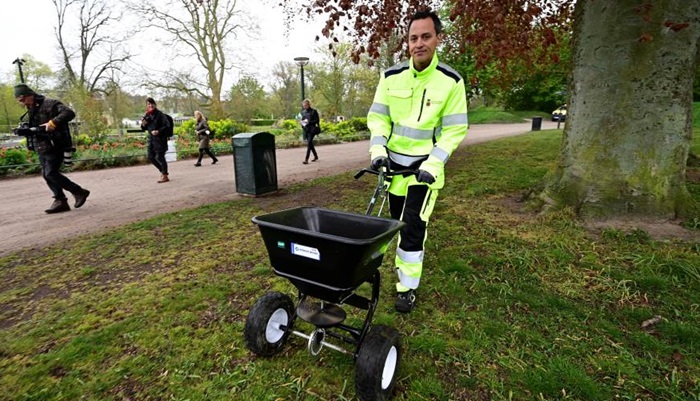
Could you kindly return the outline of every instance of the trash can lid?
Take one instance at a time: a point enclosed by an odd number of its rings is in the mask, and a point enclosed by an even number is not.
[[[261,145],[266,146],[274,146],[275,142],[275,136],[268,132],[258,132],[256,133],[240,133],[232,136],[232,142],[233,146],[238,147],[243,147],[252,145],[259,146]]]

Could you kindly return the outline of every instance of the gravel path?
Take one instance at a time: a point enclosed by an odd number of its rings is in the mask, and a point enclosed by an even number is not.
[[[241,196],[235,190],[233,157],[225,154],[217,165],[211,165],[209,160],[205,160],[201,168],[194,168],[192,159],[177,161],[169,164],[171,182],[163,184],[156,183],[159,173],[150,165],[68,173],[71,179],[92,192],[84,207],[65,213],[48,215],[43,212],[52,202],[51,194],[42,177],[35,177],[0,180],[0,256],[13,252],[45,246],[66,238],[91,233],[145,219],[167,212],[235,199]],[[306,165],[301,164],[306,148],[280,149],[276,150],[278,181],[278,188],[284,188],[291,184],[341,172],[356,170],[368,166],[368,140],[344,144],[317,146],[320,161]],[[463,144],[467,145],[530,132],[531,122],[517,124],[488,124],[472,126]],[[556,123],[543,121],[543,129],[556,128]],[[68,193],[71,206],[74,200]]]

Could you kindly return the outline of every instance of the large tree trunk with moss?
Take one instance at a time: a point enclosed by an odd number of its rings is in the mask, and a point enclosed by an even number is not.
[[[627,217],[652,217],[671,218],[682,216],[694,204],[685,186],[685,171],[692,132],[692,90],[700,33],[700,2],[696,0],[578,0],[574,36],[573,72],[570,104],[559,163],[554,174],[548,179],[540,196],[547,208],[574,207],[580,216],[592,218]]]

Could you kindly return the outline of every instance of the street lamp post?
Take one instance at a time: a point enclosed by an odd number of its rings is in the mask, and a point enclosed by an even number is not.
[[[301,70],[301,97],[302,103],[305,98],[305,93],[304,72],[304,66],[308,64],[310,58],[306,57],[297,57],[293,59],[296,63],[296,64],[300,66]]]
[[[22,69],[22,66],[25,62],[25,60],[20,58],[18,58],[12,62],[14,63],[12,64],[17,64],[19,72],[20,80],[21,83],[25,83]]]

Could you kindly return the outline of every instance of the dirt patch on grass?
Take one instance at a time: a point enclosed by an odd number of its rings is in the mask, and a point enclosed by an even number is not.
[[[700,242],[700,231],[688,229],[682,226],[680,221],[645,219],[618,219],[620,218],[596,221],[587,221],[582,224],[590,233],[597,236],[601,235],[603,231],[611,229],[618,230],[627,233],[637,231],[641,231],[645,233],[652,239],[658,241],[678,240],[688,242]],[[503,206],[504,211],[514,215],[521,219],[529,220],[537,218],[537,213],[527,209],[521,194],[514,194],[505,198],[501,199],[499,203]],[[700,180],[700,171],[698,175],[698,180]]]
[[[585,224],[586,228],[598,235],[607,229],[614,229],[626,232],[631,232],[637,230],[643,231],[652,239],[657,241],[678,240],[688,242],[700,242],[700,232],[696,230],[692,230],[682,227],[680,221],[656,220],[634,219],[612,219],[604,221],[592,221]]]

